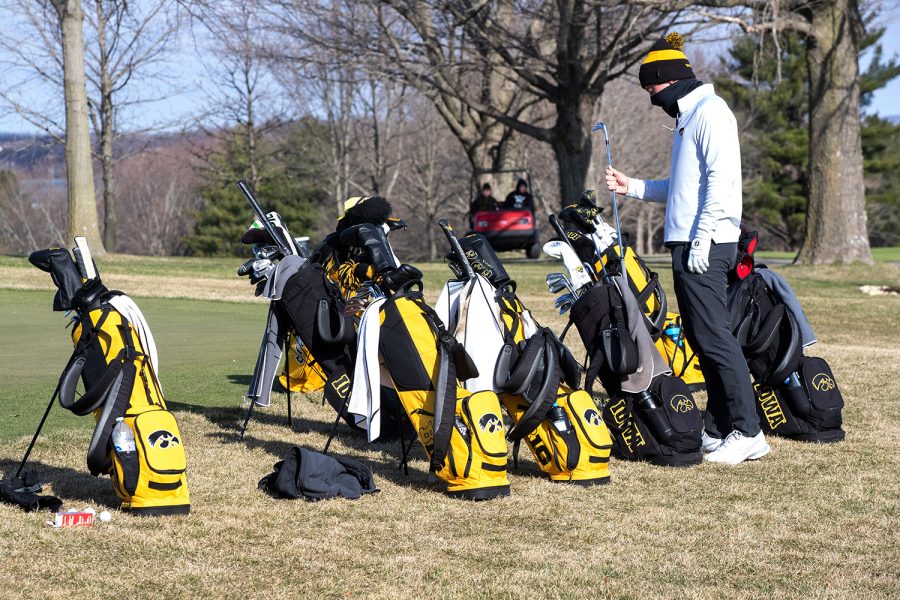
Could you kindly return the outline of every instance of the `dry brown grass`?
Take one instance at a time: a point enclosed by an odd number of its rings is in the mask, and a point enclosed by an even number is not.
[[[859,299],[836,275],[829,288],[797,287],[824,339],[814,349],[831,363],[848,404],[845,414],[847,441],[823,447],[772,438],[772,454],[760,461],[735,467],[705,464],[685,471],[614,461],[610,487],[584,489],[545,482],[523,450],[519,473],[511,474],[513,497],[478,505],[449,499],[427,482],[426,464],[418,447],[407,478],[397,470],[398,444],[369,444],[343,429],[335,442],[335,452],[361,458],[373,468],[381,492],[355,502],[339,500],[311,503],[273,500],[256,490],[256,483],[292,445],[323,446],[333,414],[314,397],[295,399],[295,431],[285,427],[283,396],[253,420],[245,444],[237,443],[240,409],[176,410],[186,443],[193,508],[191,516],[165,519],[138,518],[115,512],[111,523],[89,529],[53,530],[42,525],[47,517],[0,505],[0,587],[3,597],[89,598],[255,597],[641,597],[900,597],[900,460],[900,359],[895,316],[886,322],[878,315],[896,315],[900,302],[893,299]],[[70,507],[114,505],[109,480],[90,478],[84,464],[86,433],[65,431],[41,440],[34,454],[35,466]],[[538,316],[556,326],[548,296],[532,286],[522,294]],[[845,304],[843,330],[860,321],[866,337],[839,336],[830,322],[836,303]],[[0,444],[7,471],[28,440],[21,439]],[[796,283],[815,273],[796,271],[789,274]],[[882,326],[866,321],[881,318]]]

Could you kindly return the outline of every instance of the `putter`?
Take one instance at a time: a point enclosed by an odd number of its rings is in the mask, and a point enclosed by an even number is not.
[[[617,197],[615,191],[611,192],[618,242],[620,259],[624,262],[624,252],[621,231],[617,206]],[[603,131],[608,165],[612,170],[610,143],[609,141],[608,128],[603,122],[597,122],[591,131]]]

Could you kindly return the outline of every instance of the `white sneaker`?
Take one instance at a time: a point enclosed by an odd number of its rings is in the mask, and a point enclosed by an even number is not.
[[[702,442],[701,449],[703,453],[710,453],[715,451],[723,444],[723,440],[720,438],[713,437],[706,433],[706,431],[704,430],[701,437]]]
[[[754,460],[767,455],[770,449],[762,432],[752,437],[746,436],[736,430],[728,435],[718,449],[704,456],[706,461],[735,465],[747,460]]]

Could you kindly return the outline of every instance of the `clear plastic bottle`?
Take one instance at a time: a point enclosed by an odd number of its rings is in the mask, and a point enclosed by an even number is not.
[[[136,451],[136,441],[132,430],[124,421],[123,417],[118,417],[112,432],[112,444],[119,455],[132,453]]]

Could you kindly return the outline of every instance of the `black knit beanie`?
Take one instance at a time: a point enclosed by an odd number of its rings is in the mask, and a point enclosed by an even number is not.
[[[677,33],[673,32],[657,41],[651,48],[649,54],[642,63],[639,70],[639,79],[642,87],[677,80],[695,78],[691,65],[683,51],[684,39]]]

